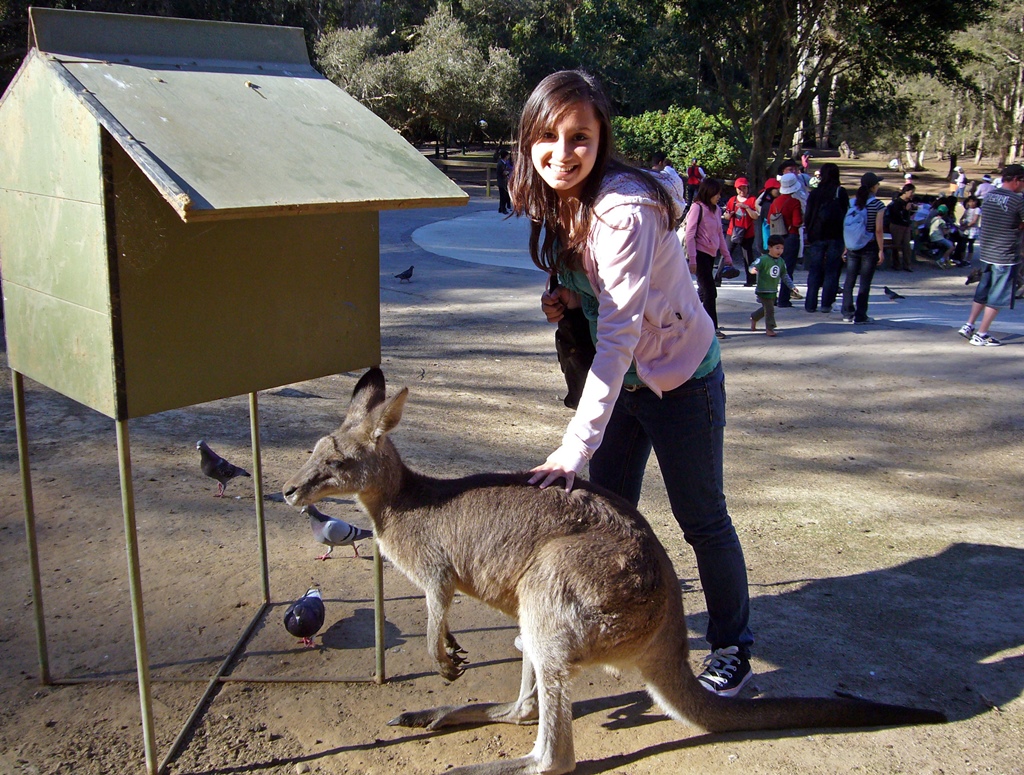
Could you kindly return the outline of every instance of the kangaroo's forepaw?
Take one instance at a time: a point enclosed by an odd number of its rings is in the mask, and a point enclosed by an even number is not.
[[[446,651],[448,656],[456,665],[460,665],[469,661],[466,657],[467,653],[460,645],[452,634],[448,633],[446,640]]]
[[[464,674],[465,670],[461,665],[466,661],[458,657],[449,659],[449,661],[443,661],[438,664],[438,671],[442,677],[449,681],[455,681]]]

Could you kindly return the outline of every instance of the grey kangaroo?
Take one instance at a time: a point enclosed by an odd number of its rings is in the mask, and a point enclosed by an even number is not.
[[[441,675],[451,681],[463,674],[464,653],[448,628],[447,614],[456,590],[472,596],[519,620],[524,654],[520,695],[515,702],[443,707],[402,714],[388,724],[435,729],[451,725],[496,722],[539,725],[535,746],[528,756],[446,770],[450,774],[496,775],[557,774],[575,770],[569,681],[579,669],[589,665],[638,670],[651,696],[671,717],[714,731],[751,730],[809,727],[843,727],[944,722],[946,716],[935,711],[838,698],[723,699],[702,688],[689,667],[687,634],[679,583],[669,557],[645,519],[626,502],[580,479],[570,493],[559,487],[540,489],[527,483],[528,474],[484,474],[449,480],[428,477],[406,468],[388,435],[400,420],[408,394],[406,387],[388,400],[381,370],[372,368],[357,383],[345,419],[337,431],[319,440],[309,460],[284,486],[286,502],[299,508],[335,494],[355,494],[371,518],[382,553],[425,591],[428,616],[427,647]]]

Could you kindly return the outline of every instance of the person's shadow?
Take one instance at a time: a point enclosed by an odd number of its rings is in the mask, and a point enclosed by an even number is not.
[[[758,679],[762,689],[774,695],[820,693],[822,689],[843,691],[870,699],[936,708],[953,718],[970,717],[1018,697],[1024,689],[1024,616],[1024,549],[978,544],[954,544],[937,556],[914,560],[898,566],[845,577],[817,580],[778,595],[759,595],[752,604],[754,624],[759,640],[755,653],[780,668]]]

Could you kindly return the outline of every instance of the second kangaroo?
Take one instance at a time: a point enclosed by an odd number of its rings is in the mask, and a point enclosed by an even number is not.
[[[527,756],[447,770],[448,775],[514,775],[567,773],[575,769],[569,684],[573,675],[588,664],[638,670],[652,698],[672,717],[714,732],[809,727],[844,727],[943,722],[946,716],[935,711],[836,698],[797,698],[729,699],[713,695],[698,684],[689,666],[687,633],[678,579],[666,552],[645,519],[631,505],[580,480],[569,494],[557,486],[542,490],[527,483],[528,474],[485,474],[450,480],[431,478],[407,469],[387,435],[400,421],[408,390],[386,399],[385,379],[379,369],[371,369],[357,383],[345,420],[336,432],[319,440],[309,460],[284,486],[286,502],[299,508],[336,494],[355,494],[373,521],[375,535],[383,553],[425,592],[428,615],[427,645],[441,675],[452,681],[463,673],[460,645],[448,630],[447,613],[456,590],[475,597],[518,620],[524,652],[520,694],[515,702],[443,707],[401,714],[389,724],[434,729],[451,725],[492,722],[539,724],[535,748]]]

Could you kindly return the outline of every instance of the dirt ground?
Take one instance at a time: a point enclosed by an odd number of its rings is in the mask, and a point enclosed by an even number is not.
[[[859,330],[797,310],[780,310],[780,337],[736,333],[722,345],[729,400],[724,485],[749,566],[757,675],[746,696],[848,694],[944,710],[951,723],[927,727],[709,735],[669,720],[648,700],[635,676],[585,672],[573,686],[578,773],[1024,773],[1024,489],[1021,337],[998,349],[970,348],[949,329],[886,323]],[[0,773],[114,775],[144,771],[113,422],[29,381],[28,420],[51,670],[56,677],[95,676],[110,680],[74,686],[41,686],[37,661],[9,374],[0,369],[0,627]],[[537,300],[543,280],[535,273],[464,264],[428,255],[410,241],[412,230],[439,213],[413,212],[381,215],[383,367],[391,385],[412,388],[404,420],[392,436],[410,466],[436,476],[526,468],[541,462],[557,444],[568,417],[550,329],[540,318]],[[385,726],[400,710],[515,697],[519,670],[515,623],[469,599],[458,599],[452,624],[471,659],[464,677],[449,685],[433,672],[424,649],[425,610],[419,590],[385,565],[387,683],[226,682],[195,726],[171,773],[436,774],[456,765],[524,754],[531,748],[536,728],[491,726],[431,733]],[[222,500],[198,468],[198,438],[241,466],[250,462],[247,400],[243,396],[134,420],[130,426],[158,747],[163,757],[205,686],[258,608],[260,593],[252,482],[235,479]],[[321,563],[306,521],[277,494],[319,436],[336,427],[357,376],[348,373],[263,392],[260,401],[271,589],[275,602],[232,671],[234,677],[321,680],[374,673],[370,542],[356,559],[343,547]],[[705,608],[693,557],[670,513],[654,461],[641,505],[676,565],[688,612],[695,667],[704,653]],[[315,582],[323,588],[328,618],[314,649],[304,649],[282,628],[283,607]],[[922,266],[912,279],[923,291],[966,307],[970,292],[961,279]],[[353,501],[339,499],[322,504],[327,513],[368,526]],[[739,331],[754,304],[723,307],[723,326]],[[391,275],[415,263],[413,283],[399,284]]]

